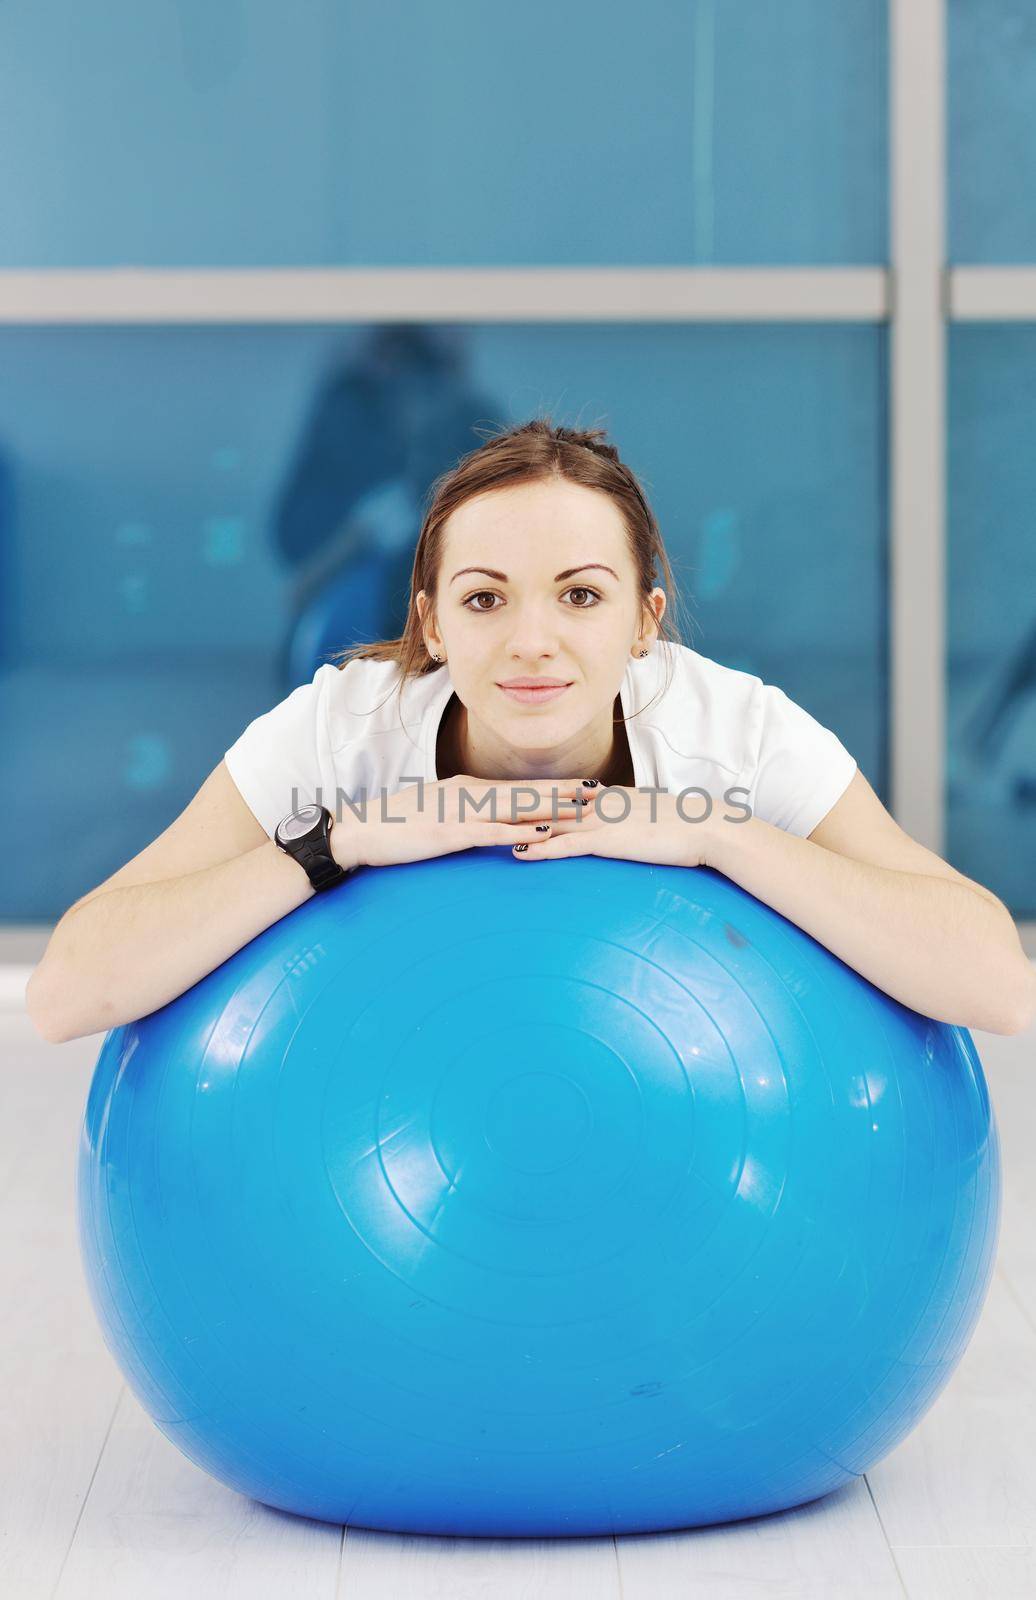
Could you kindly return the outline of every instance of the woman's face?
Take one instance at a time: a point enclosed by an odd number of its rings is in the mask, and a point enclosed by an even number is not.
[[[543,752],[569,740],[611,708],[633,650],[650,646],[653,630],[645,625],[628,538],[618,507],[606,493],[558,478],[492,491],[463,503],[445,527],[434,631],[424,630],[429,649],[445,657],[456,693],[471,715],[516,749]],[[501,686],[515,680],[559,680],[567,686],[558,693],[521,697]],[[665,607],[664,590],[654,589],[650,602],[658,621]],[[429,607],[422,591],[417,603],[423,620]]]

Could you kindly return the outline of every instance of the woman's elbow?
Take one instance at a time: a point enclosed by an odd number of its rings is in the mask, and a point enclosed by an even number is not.
[[[109,1024],[104,1021],[78,1014],[73,1003],[72,985],[66,980],[58,980],[44,962],[40,962],[30,975],[25,992],[25,1009],[38,1034],[49,1043],[60,1044],[100,1031],[105,1032]]]
[[[1026,960],[1017,984],[1005,997],[1006,1003],[993,1022],[985,1025],[987,1030],[1007,1037],[1024,1033],[1036,1019],[1036,968]]]
[[[41,976],[42,966],[38,965],[31,973],[25,991],[25,1010],[38,1034],[49,1043],[64,1043],[69,1036],[59,1021],[52,1002],[47,993],[45,981]]]

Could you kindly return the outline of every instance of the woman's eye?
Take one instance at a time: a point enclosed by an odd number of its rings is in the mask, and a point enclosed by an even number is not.
[[[591,609],[600,602],[600,596],[598,592],[586,586],[574,586],[564,593],[591,597],[588,603],[584,601],[572,604],[572,609]],[[488,611],[500,608],[490,605],[485,606],[475,603],[484,599],[493,600],[499,597],[490,591],[479,591],[468,597],[464,602],[464,608],[475,610]]]

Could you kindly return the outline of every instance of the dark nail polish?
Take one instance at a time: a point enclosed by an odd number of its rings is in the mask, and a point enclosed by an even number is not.
[[[592,796],[582,796],[578,798],[578,803],[584,807],[592,803]]]
[[[546,823],[543,824],[535,825],[538,832],[546,832],[550,830],[550,824]]]
[[[518,843],[513,848],[514,853],[523,853],[528,851],[528,843]]]
[[[582,780],[583,787],[591,788],[599,786],[599,780],[593,779],[589,779],[587,780]]]

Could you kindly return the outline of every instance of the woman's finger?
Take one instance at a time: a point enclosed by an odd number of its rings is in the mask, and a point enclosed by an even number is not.
[[[495,815],[488,810],[476,812],[473,807],[465,807],[461,822],[474,824],[487,823],[512,827],[521,827],[545,821],[554,824],[563,821],[577,821],[582,817],[590,818],[593,813],[593,801],[581,798],[568,800],[560,797],[556,804],[549,799],[534,807],[524,806],[514,815],[510,815],[508,807],[498,807]]]
[[[522,842],[511,847],[516,859],[535,861],[557,859],[590,853],[603,853],[600,849],[600,841],[585,836],[581,838],[577,832],[553,835],[538,843]]]
[[[478,842],[486,844],[514,844],[515,842],[540,843],[550,836],[551,824],[546,822],[522,824],[491,824],[486,837]]]

